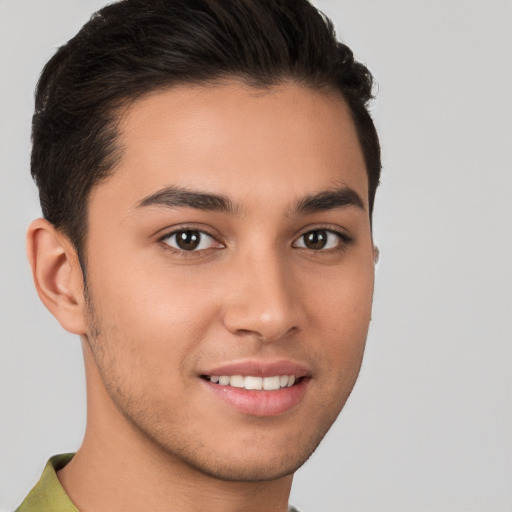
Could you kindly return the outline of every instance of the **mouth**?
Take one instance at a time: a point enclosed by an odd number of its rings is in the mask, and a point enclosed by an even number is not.
[[[237,375],[201,375],[202,378],[220,386],[224,386],[236,388],[242,388],[247,390],[266,391],[276,391],[285,388],[291,387],[299,383],[304,377],[295,378],[297,377],[294,375],[282,375],[266,376],[266,377],[246,375],[246,376],[235,374]]]
[[[233,410],[248,415],[264,417],[278,416],[298,407],[306,395],[312,376],[308,368],[302,365],[289,361],[275,361],[271,362],[253,361],[241,361],[210,368],[200,375],[202,381],[206,384],[206,388],[218,399]]]

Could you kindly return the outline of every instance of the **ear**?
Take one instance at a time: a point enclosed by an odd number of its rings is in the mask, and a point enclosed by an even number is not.
[[[373,247],[373,255],[374,263],[377,264],[379,260],[380,254],[380,250],[375,244]]]
[[[82,334],[86,332],[84,289],[82,272],[76,251],[68,238],[59,231],[45,219],[36,219],[29,227],[27,234],[27,255],[32,271],[33,278],[38,295],[46,307],[58,321],[64,329],[75,334]]]

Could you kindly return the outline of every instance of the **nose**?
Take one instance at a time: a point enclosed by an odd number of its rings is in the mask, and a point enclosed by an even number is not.
[[[275,254],[262,254],[247,258],[241,258],[232,265],[230,275],[230,283],[227,287],[224,303],[223,320],[226,329],[234,334],[252,336],[264,342],[278,341],[288,336],[293,332],[300,330],[302,315],[293,272],[289,265]]]

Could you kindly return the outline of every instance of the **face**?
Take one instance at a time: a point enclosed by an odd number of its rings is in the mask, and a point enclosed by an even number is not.
[[[261,91],[235,82],[207,87],[182,87],[159,92],[135,101],[121,121],[120,142],[125,150],[118,168],[110,178],[93,189],[90,199],[87,247],[88,331],[83,335],[90,371],[97,393],[92,414],[116,414],[120,419],[120,437],[135,429],[139,440],[150,441],[162,456],[214,477],[230,480],[268,480],[292,473],[309,457],[339,413],[351,391],[359,371],[370,319],[373,285],[373,248],[369,221],[366,172],[356,133],[345,103],[336,93],[319,93],[290,83]]]

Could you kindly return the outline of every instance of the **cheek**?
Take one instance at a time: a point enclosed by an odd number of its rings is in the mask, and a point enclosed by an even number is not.
[[[354,338],[358,338],[357,333],[366,333],[371,316],[374,281],[374,267],[373,262],[362,259],[358,261],[355,257],[354,265],[348,265],[333,269],[332,273],[323,275],[321,280],[313,280],[306,285],[304,295],[307,299],[312,313],[323,326],[332,331],[347,335],[352,334]]]
[[[127,364],[131,360],[139,373],[148,369],[152,373],[169,372],[170,364],[174,363],[174,371],[183,372],[187,357],[200,342],[211,323],[217,309],[216,299],[205,289],[205,279],[190,279],[186,272],[158,272],[157,267],[149,264],[144,268],[132,266],[130,271],[122,271],[122,266],[112,267],[102,273],[98,267],[92,281],[94,285],[91,290],[95,311],[101,326],[103,338],[116,338],[116,344],[109,342],[111,352],[121,352],[120,357]]]
[[[373,262],[361,260],[355,265],[346,267],[322,282],[310,295],[309,303],[310,319],[318,332],[318,353],[324,360],[329,369],[330,377],[338,381],[338,385],[344,385],[348,382],[353,382],[357,376],[363,355],[371,316],[374,277]]]
[[[212,315],[212,306],[206,294],[203,302],[198,300],[193,286],[180,290],[163,280],[154,282],[136,273],[126,276],[123,288],[111,285],[119,279],[114,272],[97,285],[91,295],[96,323],[99,327],[99,336],[91,341],[97,366],[103,377],[103,381],[114,403],[143,421],[166,422],[170,403],[174,407],[186,410],[186,391],[191,379],[194,357]]]

